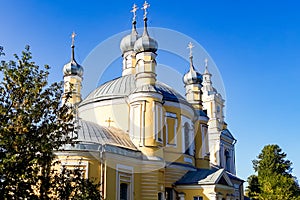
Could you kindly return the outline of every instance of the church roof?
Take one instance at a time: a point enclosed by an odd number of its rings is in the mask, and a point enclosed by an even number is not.
[[[79,143],[75,145],[75,149],[91,149],[98,150],[94,148],[100,145],[109,145],[121,147],[130,149],[134,150],[138,150],[137,149],[130,139],[129,134],[120,129],[113,127],[107,127],[101,126],[95,123],[79,119],[78,123],[79,127],[77,134],[78,135],[76,140]]]
[[[193,184],[202,185],[217,184],[217,183],[225,185],[232,186],[232,183],[229,178],[227,174],[224,169],[210,168],[212,169],[198,169],[195,171],[189,171],[179,180],[174,184],[179,185],[195,185]]]
[[[236,140],[228,129],[224,129],[223,131],[222,129],[221,135],[226,137],[232,140]]]
[[[126,97],[137,90],[139,90],[138,89],[135,84],[135,75],[131,74],[129,75],[123,76],[107,82],[103,84],[90,93],[81,103],[80,106],[83,105],[103,100],[107,100],[111,99],[122,98]],[[189,104],[183,96],[167,85],[158,81],[157,81],[155,85],[151,88],[150,88],[149,92],[154,91],[162,94],[163,96],[163,100],[168,101],[179,102],[184,103],[189,105]]]

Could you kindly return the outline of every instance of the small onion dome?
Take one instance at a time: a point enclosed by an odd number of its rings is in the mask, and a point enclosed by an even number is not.
[[[192,55],[190,58],[190,70],[184,75],[183,80],[183,81],[186,85],[191,84],[201,84],[202,82],[202,76],[199,72],[198,73],[195,69],[193,65],[192,59]]]
[[[64,76],[73,75],[82,76],[83,74],[83,67],[76,62],[75,60],[71,60],[69,63],[65,64],[63,70]]]
[[[136,30],[136,21],[132,21],[134,22],[131,24],[133,24],[132,31],[129,35],[126,35],[126,36],[122,38],[120,45],[120,50],[121,48],[122,54],[123,54],[128,51],[134,50],[134,45],[138,38],[139,38],[138,34]]]
[[[71,61],[68,63],[64,65],[63,70],[64,76],[72,75],[76,75],[81,77],[83,74],[83,67],[77,63],[74,57],[74,47],[76,46],[72,45],[71,48],[72,46],[72,52]]]
[[[144,30],[143,34],[135,43],[134,47],[134,51],[138,53],[141,52],[149,52],[149,51],[154,53],[156,52],[158,48],[158,44],[156,40],[150,37],[147,30],[147,18],[145,18],[144,21]]]

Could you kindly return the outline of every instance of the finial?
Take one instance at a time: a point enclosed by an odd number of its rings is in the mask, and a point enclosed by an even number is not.
[[[75,39],[76,35],[77,34],[73,31],[71,35],[72,41],[72,46],[74,46]]]
[[[146,2],[148,1],[145,1],[142,8],[140,8],[144,10],[144,20],[147,19],[147,10],[150,6],[151,5]]]
[[[205,58],[204,63],[205,61],[205,67],[204,74],[206,74],[210,75],[209,71],[208,70],[208,58]]]
[[[188,47],[186,48],[188,48],[190,52],[189,51],[190,64],[190,68],[193,69],[194,68],[193,65],[193,60],[192,49],[194,48],[194,44],[193,46],[192,42],[189,42]]]
[[[189,50],[190,51],[189,56],[192,57],[192,50],[195,46],[191,43],[193,42],[189,42],[188,47],[187,47]]]
[[[72,45],[71,46],[72,50],[71,59],[72,61],[75,60],[74,53],[74,49],[75,45],[74,45],[76,33],[73,31],[71,35],[72,41]]]
[[[205,63],[205,67],[207,70],[208,66],[208,59],[206,57],[204,61]]]
[[[144,10],[144,29],[143,36],[149,36],[147,28],[147,10],[150,6],[150,4],[149,4],[145,1],[142,8],[140,8]]]
[[[136,4],[133,4],[132,10],[130,12],[134,13],[133,14],[133,22],[136,22],[136,12],[138,8]]]

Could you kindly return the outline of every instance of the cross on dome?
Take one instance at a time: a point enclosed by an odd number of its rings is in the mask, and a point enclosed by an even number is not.
[[[76,35],[77,34],[73,31],[71,35],[72,41],[72,46],[74,46],[75,39]]]
[[[150,6],[151,5],[146,2],[148,1],[145,1],[142,8],[140,8],[144,10],[144,18],[147,18],[147,10]]]
[[[108,123],[108,127],[110,127],[112,121],[113,122],[115,121],[111,120],[110,116],[108,120],[106,120],[104,121]]]
[[[204,61],[205,63],[205,68],[209,67],[208,66],[208,59],[206,57]]]
[[[192,50],[195,46],[191,43],[193,42],[189,42],[187,49],[188,48],[190,52],[189,54],[191,58],[192,56]]]
[[[135,4],[134,3],[132,9],[133,10],[129,11],[133,13],[133,21],[136,21],[136,12],[138,9],[137,5]]]

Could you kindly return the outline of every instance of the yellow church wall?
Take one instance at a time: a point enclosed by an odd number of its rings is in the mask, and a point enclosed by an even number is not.
[[[205,188],[205,192],[203,188],[198,188],[196,189],[177,189],[177,192],[180,193],[184,193],[185,195],[185,199],[188,200],[193,200],[194,198],[194,197],[198,196],[203,197],[203,200],[210,200],[209,196],[209,192],[210,193],[214,192],[214,189],[212,188]]]
[[[231,189],[228,188],[228,189],[217,188],[216,191],[217,192],[221,193],[223,197],[227,197],[226,196],[234,193],[234,189],[233,188]]]
[[[177,125],[175,131],[176,140],[175,145],[170,145],[166,144],[166,135],[167,133],[162,130],[166,130],[162,127],[159,127],[159,129],[163,134],[163,139],[162,143],[156,141],[154,133],[154,123],[153,119],[155,119],[153,108],[154,103],[157,102],[157,98],[147,97],[143,97],[145,104],[145,145],[147,147],[140,147],[139,149],[147,155],[152,156],[158,156],[163,158],[170,162],[174,161],[179,162],[185,163],[183,155],[182,157],[183,148],[182,144],[184,144],[182,134],[181,116],[183,115],[187,118],[191,119],[194,117],[194,113],[191,107],[182,104],[174,103],[174,102],[170,105],[163,105],[162,110],[162,116],[166,116],[166,112],[174,113],[176,115]],[[120,128],[126,131],[129,130],[129,106],[125,103],[114,104],[107,101],[106,105],[102,104],[103,105],[94,105],[93,107],[83,106],[80,109],[80,117],[87,120],[92,121],[101,125],[108,126],[108,121],[110,117],[110,125]],[[154,147],[160,147],[164,145],[164,152],[159,150]],[[194,159],[192,162],[194,163]]]
[[[145,113],[144,129],[145,141],[145,145],[148,146],[156,146],[155,134],[154,127],[154,121],[153,103],[154,99],[150,98],[145,98],[145,105],[144,103],[145,109],[144,107]]]
[[[164,192],[164,171],[163,162],[159,163],[143,161],[138,160],[133,158],[107,153],[105,157],[106,163],[106,195],[107,199],[117,199],[118,191],[118,185],[121,182],[117,182],[118,178],[121,174],[126,174],[131,177],[131,184],[133,184],[131,197],[130,199],[138,200],[147,199],[157,199],[157,192]],[[122,181],[121,179],[118,181]]]
[[[87,178],[91,178],[89,179],[96,181],[94,182],[99,182],[100,180],[100,162],[95,157],[91,157],[83,155],[81,156],[58,156],[58,160],[60,160],[62,165],[64,165],[67,167],[69,166],[73,168],[74,167],[80,167],[85,169],[88,176]]]
[[[125,131],[125,132],[129,130],[129,108],[127,104],[118,102],[119,104],[116,103],[112,101],[107,101],[107,105],[102,105],[90,107],[84,107],[80,108],[80,117],[86,120],[91,121],[100,125],[105,126],[113,126],[121,129]]]
[[[172,188],[174,183],[180,179],[187,171],[188,170],[181,168],[183,169],[177,168],[167,167],[165,170],[165,187]]]
[[[70,90],[72,87],[72,89],[76,89],[76,90],[79,94],[81,91],[81,80],[82,82],[81,78],[74,76],[66,76],[65,78],[64,76],[64,81],[66,85],[65,86],[64,88],[67,93],[66,89],[67,90],[71,91]]]
[[[117,196],[116,189],[117,191],[116,175],[117,177],[116,172],[115,168],[114,168],[107,166],[106,169],[106,176],[105,181],[106,179],[105,188],[106,188],[105,193],[105,199],[108,200],[116,200],[117,198],[116,194]]]
[[[79,103],[81,100],[81,83],[82,79],[79,77],[75,76],[65,76],[64,79],[64,93],[62,98],[62,102],[65,103],[66,99],[66,95],[65,93],[71,92],[72,89],[72,92],[69,99],[68,98],[68,103],[73,104]]]

